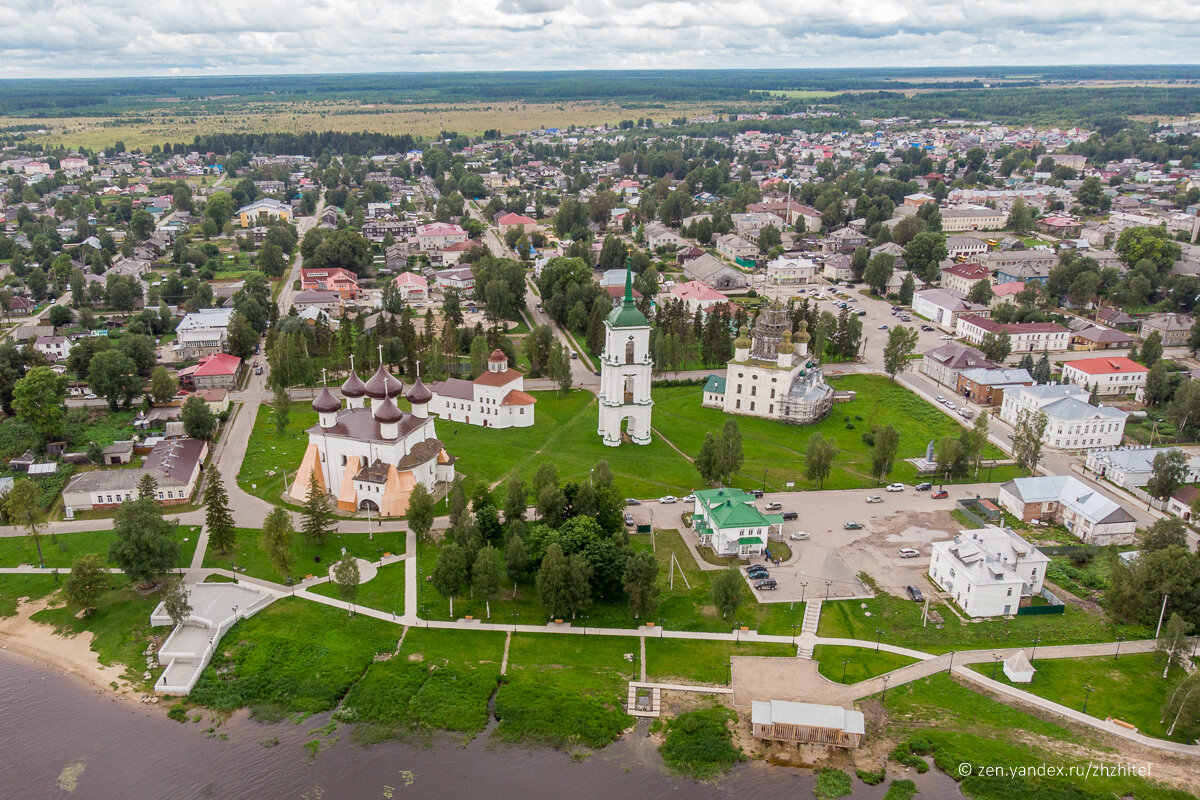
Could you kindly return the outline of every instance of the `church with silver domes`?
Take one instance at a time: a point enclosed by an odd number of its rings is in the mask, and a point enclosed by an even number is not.
[[[340,389],[346,404],[326,387],[311,404],[318,415],[318,424],[308,429],[309,444],[288,495],[299,504],[308,500],[311,482],[315,479],[317,490],[335,497],[338,509],[346,511],[368,510],[384,517],[403,515],[407,510],[411,494],[418,482],[432,493],[439,483],[452,483],[455,477],[455,459],[447,453],[435,430],[435,418],[428,413],[432,393],[419,378],[406,394],[403,384],[381,366],[365,384],[353,370]],[[394,400],[402,396],[411,404],[412,412],[400,411]]]

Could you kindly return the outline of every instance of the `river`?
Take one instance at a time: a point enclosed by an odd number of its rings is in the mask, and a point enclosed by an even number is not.
[[[0,650],[0,798],[79,798],[83,800],[224,799],[350,800],[396,797],[486,800],[516,798],[686,798],[692,800],[735,797],[812,798],[813,772],[753,762],[743,763],[714,785],[666,775],[651,743],[637,732],[579,762],[556,750],[489,745],[485,734],[462,746],[446,738],[426,747],[387,741],[364,749],[352,743],[346,726],[326,737],[314,732],[328,723],[328,714],[312,716],[301,723],[259,724],[240,712],[207,735],[208,722],[182,724],[167,718],[161,708],[137,706],[112,697],[74,677]],[[948,800],[962,798],[953,780],[935,771],[915,778],[923,799]],[[868,787],[855,780],[854,799],[880,800],[887,786]],[[311,761],[304,743],[318,738],[325,744]]]

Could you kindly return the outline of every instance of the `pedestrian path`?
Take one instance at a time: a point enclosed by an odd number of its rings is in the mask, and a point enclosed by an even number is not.
[[[801,637],[797,650],[797,658],[812,660],[822,604],[822,600],[807,601],[801,632]]]

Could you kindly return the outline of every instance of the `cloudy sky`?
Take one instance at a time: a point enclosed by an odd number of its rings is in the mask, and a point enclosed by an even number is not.
[[[1200,0],[964,0],[699,0],[658,2],[638,0],[3,0],[0,4],[0,78],[72,76],[612,68],[693,68],[1118,63],[1200,63]]]

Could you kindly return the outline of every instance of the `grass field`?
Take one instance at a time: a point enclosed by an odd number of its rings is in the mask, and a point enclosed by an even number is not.
[[[375,531],[371,540],[366,533],[335,533],[319,546],[312,543],[298,532],[293,541],[294,564],[292,578],[299,578],[311,574],[320,576],[328,573],[329,567],[340,558],[343,546],[353,556],[371,561],[378,561],[381,553],[403,554],[406,544],[406,533],[402,531]],[[259,529],[238,528],[234,549],[226,554],[220,554],[210,546],[205,554],[203,567],[234,569],[240,573],[280,583],[286,583],[288,576],[282,575],[271,562],[261,546]]]
[[[41,550],[47,568],[69,568],[74,560],[86,554],[100,553],[110,566],[117,566],[107,558],[108,550],[115,537],[113,530],[104,530],[47,535],[41,536]],[[38,565],[38,551],[33,541],[29,536],[0,538],[0,567],[13,567],[23,564]],[[180,558],[177,566],[189,567],[199,536],[199,526],[175,526],[174,538],[180,543]]]
[[[823,605],[818,634],[823,637],[874,640],[876,628],[884,630],[883,642],[937,654],[957,650],[997,647],[1032,646],[1037,638],[1043,644],[1067,644],[1114,641],[1118,634],[1128,639],[1150,637],[1154,632],[1137,625],[1117,625],[1103,616],[1086,612],[1070,604],[1063,615],[1018,616],[1011,620],[999,618],[964,624],[947,608],[939,603],[931,603],[931,609],[937,609],[945,621],[941,631],[932,623],[922,628],[922,605],[881,592],[875,599],[863,601],[832,601]]]
[[[1185,792],[1168,789],[1142,778],[1063,774],[981,777],[977,772],[964,780],[959,764],[1033,768],[1043,765],[1053,768],[1081,767],[1089,759],[1077,749],[1088,742],[1064,726],[1023,712],[979,694],[943,673],[888,690],[885,705],[889,719],[889,732],[902,740],[901,748],[907,752],[910,746],[932,754],[936,766],[959,781],[964,794],[977,800],[1061,800],[1065,798],[1136,797],[1140,800],[1183,800],[1192,796]]]
[[[354,605],[371,608],[400,615],[404,612],[405,562],[397,562],[380,568],[375,578],[359,586]],[[311,587],[308,591],[328,597],[341,599],[337,584],[328,582]]]
[[[709,779],[729,771],[736,763],[745,759],[745,755],[733,746],[731,732],[728,724],[731,720],[736,722],[736,711],[720,706],[686,712],[667,722],[667,734],[663,744],[659,747],[665,765],[671,769],[701,780]]]
[[[272,503],[279,503],[284,490],[285,481],[283,470],[287,471],[289,487],[300,465],[308,443],[307,429],[317,423],[317,415],[308,401],[298,401],[291,404],[286,432],[283,437],[277,437],[275,430],[274,409],[268,404],[260,405],[247,446],[247,450],[238,474],[238,484],[244,491]]]
[[[719,684],[726,685],[729,679],[729,663],[731,656],[796,657],[796,647],[786,643],[735,643],[731,642],[676,639],[657,639],[648,637],[646,644],[647,678],[651,681]]]
[[[1163,678],[1163,664],[1154,653],[1134,653],[1115,658],[1109,657],[1037,660],[1032,663],[1036,671],[1030,684],[1012,684],[1005,675],[1002,668],[995,671],[995,679],[1082,712],[1086,693],[1083,688],[1088,685],[1096,689],[1087,700],[1087,713],[1100,719],[1111,717],[1136,725],[1141,733],[1158,738],[1166,738],[1171,719],[1163,725],[1161,712],[1170,691],[1183,673],[1175,668],[1167,678]],[[975,664],[970,668],[991,678],[993,668],[991,664]],[[1186,741],[1177,734],[1175,741]]]
[[[798,602],[793,610],[788,603],[757,604],[747,585],[742,592],[742,605],[731,619],[723,619],[712,603],[710,586],[714,572],[699,569],[677,530],[668,530],[655,533],[655,552],[659,565],[660,606],[650,619],[634,620],[625,601],[593,602],[573,624],[577,627],[604,627],[635,628],[648,621],[675,630],[728,632],[740,624],[764,634],[790,635],[803,619],[804,604]],[[519,584],[514,600],[512,582],[503,579],[500,599],[491,604],[491,621],[496,623],[541,624],[548,620],[537,601],[533,577]],[[418,609],[421,617],[435,620],[450,619],[449,602],[437,593],[426,578],[435,568],[439,544],[419,543],[418,548]],[[454,618],[469,616],[484,618],[484,602],[467,597],[455,597]],[[651,549],[650,535],[631,535],[633,549]],[[674,590],[670,585],[669,567],[672,553],[676,559]],[[680,566],[687,581],[680,577]]]
[[[813,652],[813,658],[818,661],[820,674],[832,681],[849,684],[857,683],[887,673],[917,661],[904,655],[858,647],[818,645]],[[842,660],[849,662],[843,666]]]
[[[61,587],[63,578],[42,574],[1,574],[0,579],[0,618],[15,615],[19,600],[34,601],[54,592]]]

